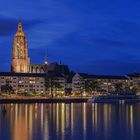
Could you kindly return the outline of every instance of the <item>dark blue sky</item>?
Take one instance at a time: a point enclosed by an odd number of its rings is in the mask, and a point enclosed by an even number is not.
[[[86,72],[94,74],[122,74],[134,72],[140,72],[140,2],[137,0],[21,0],[5,0],[0,2],[0,71],[9,71],[10,69],[13,40],[14,33],[16,32],[18,20],[21,19],[23,23],[23,28],[27,35],[29,52],[30,57],[32,63],[43,63],[46,52],[50,62],[56,61],[60,61],[65,64],[68,64],[72,70],[79,72]]]

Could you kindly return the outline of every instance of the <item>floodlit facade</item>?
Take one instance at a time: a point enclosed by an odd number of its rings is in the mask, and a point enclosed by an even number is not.
[[[48,62],[46,58],[45,60],[45,64],[32,64],[30,63],[30,59],[28,54],[28,50],[26,34],[23,32],[21,20],[18,24],[18,28],[16,33],[14,37],[12,52],[12,60],[11,71],[17,73],[46,73],[48,68],[49,63]]]
[[[88,82],[92,82],[97,85],[92,85],[97,87],[95,87],[99,92],[100,93],[106,93],[117,90],[115,89],[117,84],[120,84],[123,89],[128,86],[129,86],[130,82],[129,84],[129,79],[125,76],[119,76],[103,75],[90,75],[81,73],[77,73],[73,76],[72,81],[72,89],[73,93],[80,93],[78,94],[85,92],[87,87],[86,88],[86,83]],[[94,91],[96,89],[93,89],[93,93]]]
[[[44,94],[46,93],[45,86],[45,78],[44,74],[37,74],[23,73],[19,73],[3,72],[5,73],[1,72],[0,73],[0,87],[1,87],[7,84],[11,86],[12,86],[14,93],[18,94],[23,93],[39,93]]]
[[[72,92],[76,94],[81,94],[79,93],[84,92],[85,88],[85,81],[83,73],[82,75],[81,75],[77,73],[73,76],[72,81]]]
[[[28,55],[28,51],[27,44],[26,36],[22,29],[22,24],[20,21],[18,24],[18,29],[14,37],[14,40],[12,52],[12,63],[11,70],[12,72],[23,73],[27,73],[29,72],[30,64],[30,59]]]

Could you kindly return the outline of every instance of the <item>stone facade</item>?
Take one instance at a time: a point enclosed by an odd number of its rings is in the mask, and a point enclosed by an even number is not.
[[[29,72],[30,64],[30,59],[28,55],[28,53],[27,42],[25,33],[22,30],[22,24],[20,21],[18,24],[18,29],[14,37],[14,40],[12,52],[12,63],[11,70],[12,72],[23,73],[27,73]]]
[[[30,68],[29,72],[32,73],[46,73],[47,71],[47,66],[44,64],[45,65],[41,64],[30,64]]]
[[[22,24],[20,21],[18,24],[18,29],[14,37],[14,40],[12,52],[12,62],[11,71],[17,73],[45,73],[47,72],[47,68],[48,64],[47,59],[45,60],[45,64],[30,64],[30,59],[28,55],[28,50],[26,36],[22,29]]]

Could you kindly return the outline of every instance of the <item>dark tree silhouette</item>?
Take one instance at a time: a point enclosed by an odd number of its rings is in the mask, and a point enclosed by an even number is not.
[[[8,83],[6,84],[1,86],[1,92],[4,93],[9,93],[9,94],[14,92],[13,87],[9,84]]]
[[[85,88],[86,92],[87,92],[91,94],[96,92],[100,90],[100,88],[99,83],[95,80],[86,80],[85,83]]]

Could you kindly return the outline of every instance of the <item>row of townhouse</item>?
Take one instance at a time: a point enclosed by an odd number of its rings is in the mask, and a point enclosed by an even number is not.
[[[8,88],[9,87],[11,87],[13,93],[19,94],[24,93],[29,93],[46,94],[50,95],[52,94],[55,96],[61,95],[61,97],[64,93],[65,89],[65,80],[64,76],[60,74],[55,72],[53,73],[51,72],[46,74],[38,73],[22,73],[4,72],[0,72],[0,90],[1,94],[3,91],[1,90],[4,90]],[[49,81],[48,85],[47,86],[47,81]]]
[[[41,74],[25,73],[20,73],[4,72],[0,72],[0,90],[2,93],[3,86],[11,86],[13,91],[15,92],[13,93],[39,93],[44,94],[46,92],[45,89],[45,80],[44,78],[45,74]]]
[[[50,72],[46,74],[36,73],[20,73],[4,72],[0,72],[0,92],[2,88],[2,87],[6,85],[10,85],[15,93],[38,93],[51,95],[56,96],[60,96],[73,94],[77,94],[84,93],[85,95],[90,94],[86,91],[87,89],[86,83],[90,84],[91,82],[93,87],[94,85],[94,89],[91,90],[98,91],[105,93],[116,90],[117,84],[122,86],[121,87],[124,89],[128,87],[132,88],[133,87],[140,87],[140,74],[137,73],[129,74],[125,76],[120,76],[100,75],[90,75],[81,73],[77,73],[71,76],[71,77],[68,81],[66,76],[57,72]]]
[[[103,75],[91,75],[80,73],[78,73],[74,75],[72,79],[72,90],[74,94],[78,94],[83,93],[86,95],[90,93],[88,91],[87,93],[87,88],[90,88],[90,83],[91,83],[92,92],[97,92],[98,90],[98,93],[107,93],[113,91],[115,91],[117,87],[118,88],[127,89],[129,87],[135,84],[138,85],[138,83],[140,83],[140,77],[137,76],[139,75],[135,75],[135,78],[134,75],[120,76]],[[88,86],[89,84],[89,87],[86,86]],[[139,78],[139,81],[138,80]]]

